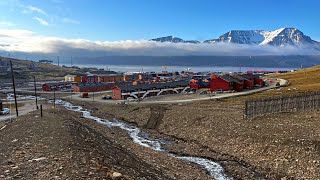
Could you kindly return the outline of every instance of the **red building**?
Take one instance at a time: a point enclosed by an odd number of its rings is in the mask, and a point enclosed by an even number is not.
[[[81,83],[73,85],[74,92],[92,92],[105,91],[110,90],[114,87],[114,83]]]
[[[193,79],[191,80],[189,85],[191,89],[193,89],[198,90],[200,88],[198,82],[198,80],[195,80]]]
[[[112,75],[99,76],[98,78],[98,82],[113,82],[122,81],[124,80],[124,76],[120,74],[121,75],[116,74],[112,74]]]
[[[42,91],[50,91],[57,90],[55,91],[64,90],[70,90],[72,89],[72,85],[77,83],[65,82],[54,82],[52,83],[46,83],[42,84]]]
[[[243,82],[244,86],[244,88],[249,89],[253,89],[254,85],[254,80],[252,80],[244,75],[235,73],[233,74],[231,74],[231,76],[236,78],[240,81]]]
[[[90,76],[87,76],[89,84],[91,82],[92,83],[94,83],[98,82],[98,76],[92,75],[88,75]]]
[[[213,79],[211,79],[210,84],[210,90],[213,91],[219,90],[228,91],[232,90],[241,91],[243,90],[243,83],[236,79],[232,77],[227,75],[222,75],[224,76],[217,77]]]
[[[82,84],[83,83],[87,83],[88,81],[88,77],[86,76],[82,76],[81,79]]]
[[[248,73],[249,74],[244,74],[247,76],[251,78],[252,80],[253,78],[254,84],[254,85],[263,86],[265,85],[264,81],[258,76],[257,75]]]
[[[112,90],[112,99],[115,100],[122,100],[123,99],[122,95],[121,88],[120,89],[117,85],[116,87],[113,87]]]

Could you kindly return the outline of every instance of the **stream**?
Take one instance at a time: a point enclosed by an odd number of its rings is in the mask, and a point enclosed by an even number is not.
[[[217,180],[221,180],[232,179],[232,178],[227,176],[224,172],[224,170],[221,165],[215,162],[208,159],[198,157],[188,156],[180,156],[175,154],[169,153],[162,149],[162,145],[169,142],[164,140],[158,139],[153,139],[148,136],[148,134],[141,131],[140,128],[130,125],[122,121],[116,120],[111,121],[97,117],[91,115],[90,111],[82,108],[81,106],[76,106],[68,102],[61,100],[56,100],[55,103],[64,107],[69,110],[77,112],[81,112],[83,117],[89,119],[94,120],[99,123],[105,125],[110,128],[117,127],[124,130],[128,132],[129,135],[133,142],[140,145],[162,153],[164,153],[172,157],[182,160],[191,162],[197,165],[206,170],[208,174],[212,177]],[[53,103],[51,100],[49,103]]]

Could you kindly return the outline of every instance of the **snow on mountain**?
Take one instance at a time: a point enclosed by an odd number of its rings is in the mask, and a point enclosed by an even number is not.
[[[285,46],[288,45],[292,45],[299,46],[309,44],[313,45],[315,44],[319,44],[319,43],[313,40],[308,36],[304,35],[301,31],[295,28],[281,28],[276,30],[271,31],[259,30],[233,30],[218,37],[220,38],[203,41],[206,43],[210,43],[223,42],[239,44],[260,45]]]

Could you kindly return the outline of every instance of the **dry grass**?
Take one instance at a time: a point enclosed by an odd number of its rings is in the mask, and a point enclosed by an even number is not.
[[[286,87],[282,87],[278,89],[275,89],[262,92],[240,97],[232,98],[227,99],[226,101],[243,103],[242,102],[245,100],[261,98],[276,96],[287,95],[308,92],[315,92],[320,91],[320,66],[315,66],[313,67],[304,69],[292,72],[281,74],[272,74],[267,78],[280,78],[285,79],[289,81],[289,85]]]

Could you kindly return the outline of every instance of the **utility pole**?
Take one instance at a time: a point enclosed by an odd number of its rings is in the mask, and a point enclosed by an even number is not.
[[[55,95],[55,87],[54,90],[54,100],[53,105],[54,103],[54,109],[55,107],[56,98]]]
[[[12,80],[14,93],[15,104],[16,110],[16,115],[18,118],[18,111],[17,100],[16,96],[15,81],[14,74],[12,64],[12,60],[10,60],[11,72],[12,76]]]
[[[59,67],[59,56],[57,56],[58,65]]]
[[[37,92],[36,87],[36,83],[35,76],[33,76],[34,80],[34,88],[35,92],[36,106],[37,111],[39,109],[38,104]]]
[[[71,68],[73,65],[72,59],[73,61],[72,55],[71,58]]]

